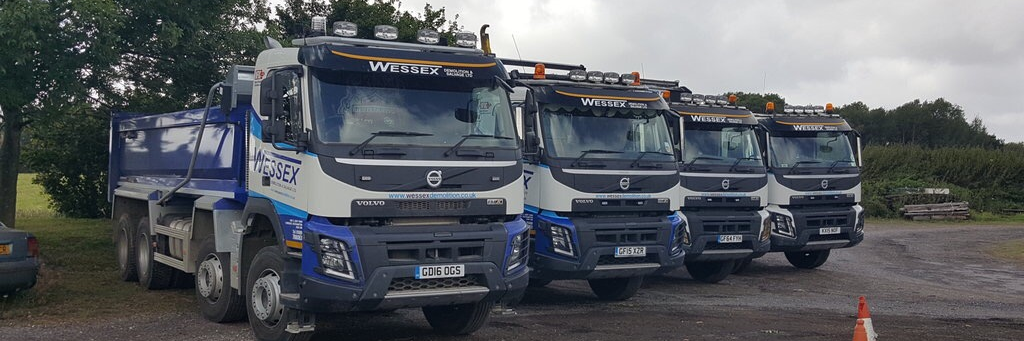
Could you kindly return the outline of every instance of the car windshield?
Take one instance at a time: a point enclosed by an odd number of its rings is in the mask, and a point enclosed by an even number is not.
[[[314,71],[313,92],[317,97],[312,101],[317,138],[322,142],[359,145],[376,134],[370,145],[450,147],[469,135],[492,136],[496,138],[472,138],[465,141],[463,146],[516,148],[515,134],[507,92],[493,80],[342,72],[321,70]]]
[[[753,127],[747,126],[732,126],[688,124],[684,132],[684,143],[682,147],[683,162],[689,164],[735,165],[740,166],[761,166],[760,151]]]
[[[643,161],[670,161],[674,159],[671,138],[661,111],[644,109],[578,107],[553,105],[545,105],[541,119],[546,150],[551,157],[577,158],[587,151],[592,151],[585,156],[589,159],[635,159],[643,155]],[[651,154],[641,155],[644,151]]]
[[[771,162],[773,167],[787,168],[792,167],[852,167],[856,165],[852,148],[848,137],[843,132],[816,132],[785,136],[770,136]]]

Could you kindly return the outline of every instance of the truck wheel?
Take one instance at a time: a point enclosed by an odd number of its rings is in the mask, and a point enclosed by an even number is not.
[[[281,302],[280,274],[284,273],[285,262],[278,245],[264,246],[254,258],[247,274],[245,302],[249,323],[256,339],[268,341],[297,341],[308,340],[313,336],[314,332],[297,333],[290,333],[286,330],[289,319],[296,312],[288,308],[284,307]]]
[[[149,221],[148,217],[144,217],[140,221],[136,229],[137,233],[136,246],[138,273],[139,284],[144,288],[152,290],[156,290],[169,288],[172,283],[175,269],[154,260],[154,252],[149,231]]]
[[[830,250],[825,250],[813,251],[785,252],[785,255],[788,261],[795,267],[803,269],[813,269],[820,266],[826,262],[830,254]]]
[[[548,279],[530,278],[528,283],[528,287],[531,288],[542,288],[546,286],[552,282],[552,280]]]
[[[643,276],[635,276],[637,277],[601,279],[594,279],[588,280],[589,285],[594,293],[602,300],[611,301],[620,301],[628,299],[635,295],[638,291],[642,283]]]
[[[115,240],[120,277],[124,281],[129,282],[138,280],[136,252],[135,237],[135,229],[132,223],[136,220],[132,215],[127,212],[122,212],[115,224]]]
[[[733,274],[737,274],[746,270],[752,262],[753,258],[745,258],[745,259],[738,261],[735,262],[735,266],[732,272]]]
[[[699,281],[707,283],[717,283],[723,280],[731,274],[735,267],[735,261],[730,260],[728,261],[694,262],[688,262],[685,264],[688,271],[692,278]]]
[[[195,285],[197,300],[201,314],[209,321],[220,323],[239,321],[243,319],[246,313],[244,299],[230,285],[230,272],[229,253],[219,253],[215,251],[215,239],[208,238],[200,246],[196,263]]]
[[[439,333],[447,335],[466,335],[474,332],[481,328],[486,322],[495,302],[487,301],[457,305],[443,306],[423,307],[422,310],[426,319],[433,329]]]

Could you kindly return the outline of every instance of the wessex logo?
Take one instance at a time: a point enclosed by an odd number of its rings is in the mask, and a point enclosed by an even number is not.
[[[439,66],[435,66],[415,64],[405,63],[379,62],[369,61],[371,70],[377,72],[384,72],[427,75],[440,75],[440,70],[443,69]]]
[[[588,106],[618,107],[626,107],[627,101],[625,100],[609,100],[605,99],[585,98],[581,98],[583,105]]]
[[[278,154],[259,149],[254,156],[255,161],[253,170],[275,180],[285,183],[293,185],[297,184],[297,175],[300,170],[301,161],[283,156]]]
[[[818,125],[794,125],[793,128],[797,131],[812,131],[833,130],[838,130],[838,128],[834,126]]]

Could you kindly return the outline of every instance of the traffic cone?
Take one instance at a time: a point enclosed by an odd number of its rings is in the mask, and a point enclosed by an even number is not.
[[[854,332],[853,341],[870,341],[867,334],[865,327],[865,322],[859,318]]]
[[[869,309],[865,297],[861,296],[859,299],[858,310],[858,325],[862,324],[865,331],[867,337],[867,341],[874,341],[877,337],[877,333],[874,331]]]

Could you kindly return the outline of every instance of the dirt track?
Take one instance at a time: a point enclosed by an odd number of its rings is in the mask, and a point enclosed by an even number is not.
[[[532,290],[514,315],[494,315],[489,325],[472,336],[452,339],[470,340],[552,339],[565,340],[850,340],[855,320],[857,296],[868,296],[876,329],[884,340],[1024,340],[1024,266],[1004,263],[987,255],[984,250],[1000,241],[1024,238],[1024,226],[906,226],[869,226],[867,240],[856,248],[836,251],[822,268],[808,271],[791,268],[782,255],[772,254],[756,261],[747,271],[713,286],[692,281],[684,270],[648,279],[639,295],[626,302],[610,303],[596,301],[583,281],[555,282],[545,289]],[[40,340],[63,339],[92,340],[196,340],[249,340],[251,336],[245,323],[220,325],[203,321],[195,311],[177,311],[159,315],[130,316],[114,321],[77,322],[59,326],[14,325],[0,328],[0,335],[7,340]],[[407,310],[388,315],[359,315],[332,318],[319,326],[318,340],[353,339],[391,340],[446,339],[433,334],[417,310]]]

